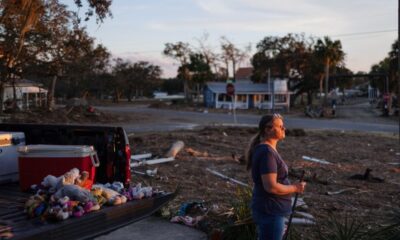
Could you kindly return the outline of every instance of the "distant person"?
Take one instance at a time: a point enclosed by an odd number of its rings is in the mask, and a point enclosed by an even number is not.
[[[283,124],[283,118],[277,113],[272,115],[266,115],[262,117],[259,123],[258,132],[253,138],[250,143],[246,153],[247,169],[251,169],[252,177],[254,183],[251,206],[253,219],[257,226],[258,239],[263,240],[281,240],[284,234],[284,225],[285,217],[291,215],[291,198],[293,193],[303,193],[306,183],[302,182],[291,185],[288,178],[288,167],[279,154],[276,148],[279,141],[285,138],[285,128]]]

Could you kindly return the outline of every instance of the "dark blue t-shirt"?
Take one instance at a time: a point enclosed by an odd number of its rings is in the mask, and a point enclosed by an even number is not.
[[[251,205],[253,213],[253,217],[257,216],[262,218],[263,215],[274,215],[283,216],[290,215],[291,211],[291,194],[285,195],[275,195],[264,190],[261,175],[272,173],[277,173],[277,182],[286,185],[290,185],[290,182],[288,178],[288,167],[279,154],[273,148],[266,144],[259,144],[255,149],[252,155],[252,176],[254,184],[252,200],[252,204]]]

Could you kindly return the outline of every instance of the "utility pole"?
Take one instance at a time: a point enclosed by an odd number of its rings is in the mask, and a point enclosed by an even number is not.
[[[397,71],[398,85],[397,97],[398,105],[397,103],[398,110],[400,107],[400,0],[398,2],[398,40],[397,38],[398,48],[397,54],[398,60],[398,67]],[[399,144],[400,142],[400,112],[399,113]]]

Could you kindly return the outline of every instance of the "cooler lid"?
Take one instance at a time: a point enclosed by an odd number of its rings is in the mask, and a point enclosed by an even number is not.
[[[25,154],[44,154],[48,153],[61,154],[91,154],[95,153],[93,146],[81,145],[45,145],[40,144],[36,145],[31,145],[21,146],[17,148],[17,150],[20,154],[24,155]]]
[[[25,143],[25,134],[22,132],[1,132],[0,130],[0,144],[1,146],[10,145],[17,145],[21,143]]]

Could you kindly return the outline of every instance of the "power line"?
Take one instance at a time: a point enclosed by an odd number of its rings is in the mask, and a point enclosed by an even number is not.
[[[342,34],[332,35],[332,37],[339,37],[348,36],[365,35],[380,33],[395,32],[397,32],[397,29],[389,29],[387,30],[374,31],[368,32],[364,32],[348,33]]]
[[[382,33],[397,32],[397,29],[389,29],[385,30],[374,31],[364,32],[360,32],[346,33],[342,34],[330,35],[330,37],[343,37],[358,36],[375,34]],[[147,53],[151,53],[160,52],[160,53],[164,50],[147,50],[143,51],[134,51],[128,52],[134,54]],[[244,46],[249,44],[249,43],[253,46],[257,45],[257,42],[249,42],[245,43],[236,43],[236,45],[239,45]],[[212,46],[208,46],[214,49],[220,46],[213,45]]]

